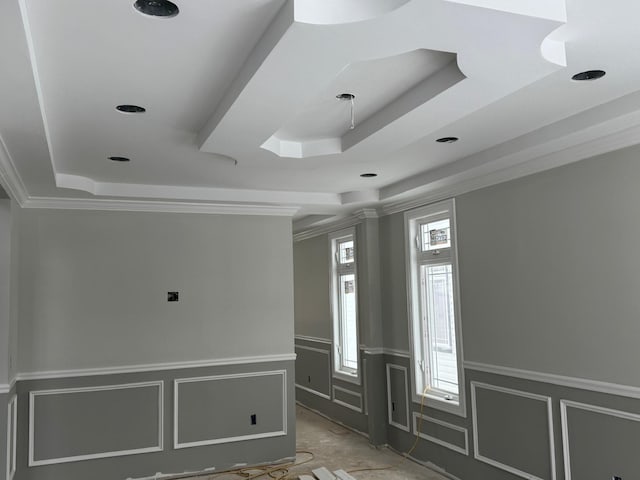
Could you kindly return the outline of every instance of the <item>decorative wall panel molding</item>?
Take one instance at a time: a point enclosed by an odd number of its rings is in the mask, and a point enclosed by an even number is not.
[[[471,386],[472,419],[473,423],[474,451],[474,458],[478,460],[513,474],[531,480],[556,480],[556,467],[554,433],[553,424],[552,401],[551,397],[531,393],[478,382],[472,381]],[[506,395],[538,401],[544,403],[544,410],[546,414],[546,421],[548,432],[548,446],[550,470],[547,475],[543,477],[527,472],[515,465],[510,465],[504,462],[486,455],[482,453],[482,446],[479,439],[480,435],[478,424],[478,419],[482,413],[478,409],[477,401],[478,393],[481,389],[497,392]],[[519,439],[508,439],[513,442]],[[526,411],[521,414],[526,416]]]
[[[413,432],[426,440],[439,445],[466,456],[469,454],[468,431],[466,428],[462,427],[430,417],[426,415],[421,415],[417,412],[413,412]],[[464,434],[464,447],[448,442],[424,432],[425,428],[423,426],[418,433],[418,420],[421,416],[423,424],[426,422],[435,424]]]
[[[173,414],[174,430],[173,447],[177,449],[283,436],[287,435],[287,370],[270,371],[243,373],[178,379],[174,380],[174,410]],[[181,419],[181,412],[188,414],[189,423],[200,428],[197,432],[189,432]],[[194,399],[181,398],[191,386]],[[196,391],[194,387],[201,387],[200,391]],[[198,412],[197,408],[203,408],[203,412]],[[191,439],[182,439],[192,435]],[[209,438],[202,438],[207,433]]]
[[[618,410],[567,400],[560,400],[562,437],[564,460],[565,480],[572,480],[571,454],[571,440],[569,427],[568,410],[575,409],[612,417],[619,419],[627,420],[631,422],[640,422],[640,414]],[[605,440],[608,444],[618,441],[630,445],[631,452],[637,451],[637,438],[632,439],[630,444],[621,435],[620,438],[609,438]],[[612,474],[620,475],[620,478],[626,478],[626,475],[618,471],[608,472],[607,475]],[[629,468],[629,465],[616,464],[611,468]],[[594,459],[594,462],[601,463],[602,459]],[[582,475],[578,474],[575,478],[579,480]],[[634,456],[638,456],[635,452],[630,454]]]
[[[387,388],[388,424],[405,431],[410,432],[411,430],[409,422],[410,411],[409,389],[407,368],[403,366],[387,363],[386,366]],[[394,420],[395,415],[394,414],[394,395],[392,387],[392,369],[401,372],[403,380],[404,402],[405,413],[404,424]]]
[[[331,369],[331,355],[330,351],[323,348],[317,348],[296,344],[294,348],[319,353],[326,356],[326,378],[327,386],[331,385],[332,374]],[[331,392],[328,388],[327,392],[323,392],[300,383],[296,381],[295,387],[327,400],[331,400]],[[299,367],[297,367],[297,372],[300,372]]]
[[[30,467],[78,461],[163,451],[163,397],[164,381],[149,382],[76,388],[69,388],[33,391],[29,392],[29,430],[28,463]],[[82,428],[87,430],[87,434],[76,439],[82,449],[87,448],[85,444],[89,438],[95,439],[96,430],[100,428],[103,413],[95,403],[89,404],[79,409],[73,405],[72,396],[79,396],[88,402],[95,402],[98,397],[90,394],[104,393],[107,398],[103,399],[115,409],[112,396],[115,392],[121,396],[118,400],[118,404],[134,408],[122,395],[129,390],[155,388],[157,393],[154,397],[158,414],[152,427],[158,431],[152,435],[155,441],[152,445],[123,449],[116,449],[87,453],[83,452],[71,453],[64,456],[40,456],[39,448],[46,448],[46,442],[41,442],[39,436],[45,436],[48,441],[54,442],[60,436],[67,435],[67,443],[73,440],[74,429]],[[38,415],[44,415],[38,410],[46,407],[38,406],[39,399],[50,399],[57,396],[62,397],[55,406],[49,409],[49,416],[45,420],[44,430],[40,432],[38,426],[39,420]],[[114,427],[114,446],[121,444],[127,433],[127,419],[122,419],[123,424]],[[138,418],[149,411],[149,405],[138,405],[139,412],[128,412],[132,418]],[[70,430],[57,432],[66,428]],[[69,405],[64,405],[65,399]],[[64,449],[70,449],[67,444]]]
[[[332,387],[333,398],[333,402],[346,408],[350,409],[359,413],[363,413],[363,398],[361,393],[354,391],[334,385]],[[344,397],[357,397],[357,405],[352,404],[348,402]],[[339,395],[342,399],[338,398]]]
[[[12,480],[16,472],[17,466],[17,396],[13,395],[8,404],[7,419],[7,457],[6,461],[7,471],[6,476],[7,480]]]

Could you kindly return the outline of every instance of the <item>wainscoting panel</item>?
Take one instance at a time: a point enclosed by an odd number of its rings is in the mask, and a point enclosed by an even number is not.
[[[14,394],[11,398],[8,404],[7,415],[7,434],[6,447],[7,451],[6,464],[6,468],[7,472],[6,476],[7,480],[12,480],[16,472],[17,452],[17,396]]]
[[[419,436],[428,441],[438,444],[463,455],[469,455],[468,433],[468,429],[424,415],[421,416],[418,412],[413,412],[413,431],[416,435],[420,429]]]
[[[296,345],[295,350],[297,355],[296,364],[296,387],[302,389],[327,400],[331,400],[331,361],[330,346],[319,348],[300,345]]]
[[[477,382],[471,382],[471,390],[474,437],[474,457],[478,460],[529,480],[556,480],[555,453],[551,398],[546,396]]]
[[[640,456],[638,450],[640,435],[640,414],[565,400],[561,400],[561,413],[563,446],[566,480],[610,479],[617,477],[627,480],[637,478],[640,471]]]
[[[335,403],[360,413],[364,412],[363,411],[363,398],[361,393],[357,392],[335,385],[333,385],[333,399],[334,403]]]
[[[38,466],[92,459],[161,451],[163,447],[163,381],[89,387],[31,391],[29,397],[29,466]]]
[[[174,448],[178,449],[199,446],[287,435],[287,413],[286,370],[271,371],[190,378],[176,379],[174,383]]]
[[[408,376],[407,368],[396,364],[387,363],[386,365],[388,404],[388,421],[390,425],[406,431],[410,431],[409,415],[410,409],[409,405]]]

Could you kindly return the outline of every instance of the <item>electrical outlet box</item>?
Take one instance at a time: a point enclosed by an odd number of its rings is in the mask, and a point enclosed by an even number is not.
[[[175,291],[173,292],[168,292],[168,302],[177,302],[179,299],[179,292]]]
[[[612,479],[613,480],[623,480],[622,477],[617,476],[613,476]]]
[[[256,425],[257,423],[257,416],[256,414],[252,414],[251,417],[251,425]]]
[[[311,383],[311,378],[312,377],[308,376],[308,383]]]

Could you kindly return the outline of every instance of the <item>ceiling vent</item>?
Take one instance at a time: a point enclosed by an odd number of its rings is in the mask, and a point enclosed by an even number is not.
[[[135,9],[144,14],[150,16],[166,18],[171,18],[177,16],[179,12],[179,9],[177,5],[168,0],[137,0],[134,4]]]
[[[124,113],[130,113],[134,114],[141,113],[145,113],[146,109],[145,108],[140,106],[127,104],[122,104],[124,105],[120,105],[116,106],[116,110],[117,110]]]
[[[602,70],[590,70],[581,72],[572,76],[572,80],[577,81],[590,81],[599,79],[605,76],[606,72]]]

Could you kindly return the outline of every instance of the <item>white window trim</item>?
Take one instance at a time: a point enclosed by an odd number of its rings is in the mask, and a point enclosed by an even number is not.
[[[355,226],[342,230],[330,233],[328,237],[329,243],[330,288],[330,309],[332,320],[332,377],[358,385],[361,385],[361,361],[360,357],[358,301],[359,298],[358,291],[359,286],[357,268],[358,247],[357,243]],[[338,369],[340,362],[340,351],[339,353],[340,341],[339,337],[340,327],[339,308],[337,304],[338,300],[336,293],[337,291],[337,275],[335,274],[336,254],[334,247],[335,240],[351,236],[354,244],[354,265],[353,269],[356,300],[356,333],[358,349],[358,368],[356,373],[352,374]]]
[[[425,405],[433,408],[460,416],[466,417],[466,387],[463,363],[462,318],[461,314],[457,246],[457,229],[455,207],[455,199],[450,199],[408,211],[404,213],[405,235],[405,258],[407,289],[408,325],[410,342],[412,386],[412,398],[415,403],[421,403],[423,398],[423,392],[418,390],[418,377],[420,369],[419,363],[422,359],[422,345],[420,339],[415,337],[414,329],[416,324],[421,322],[419,305],[420,299],[417,270],[419,269],[415,260],[417,254],[415,241],[417,234],[416,227],[417,221],[426,217],[439,215],[449,211],[451,239],[451,261],[453,269],[454,306],[459,394],[457,403],[446,400],[441,396],[429,394],[424,395]]]

